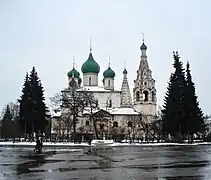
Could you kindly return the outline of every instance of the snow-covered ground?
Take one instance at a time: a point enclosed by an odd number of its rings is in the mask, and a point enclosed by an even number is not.
[[[121,143],[105,144],[105,146],[117,147],[120,146],[187,146],[204,145],[211,145],[211,143],[205,142],[201,142],[199,143],[195,143],[191,144],[185,143],[130,143]],[[91,146],[87,144],[89,143],[78,143],[62,142],[56,142],[58,143],[50,142],[44,142],[43,145],[45,147],[66,147],[79,146],[83,147],[88,146]],[[36,143],[37,142],[0,142],[0,146],[31,146],[35,147]]]
[[[207,142],[202,142],[200,143],[195,143],[191,144],[187,143],[130,143],[132,144],[128,143],[114,143],[109,146],[188,146],[203,145],[211,145],[211,143]]]

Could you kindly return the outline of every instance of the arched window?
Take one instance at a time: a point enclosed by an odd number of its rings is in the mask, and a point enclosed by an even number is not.
[[[89,126],[89,121],[87,120],[85,124],[87,125],[85,126]]]
[[[144,99],[144,101],[148,101],[149,97],[148,99],[148,91],[143,91]]]
[[[128,123],[128,127],[132,127],[132,122],[130,120]]]
[[[89,86],[91,86],[91,77],[89,77]]]
[[[110,100],[112,99],[108,100],[108,107],[110,107],[111,109],[112,105],[112,100]]]
[[[154,103],[155,99],[155,93],[156,92],[152,91],[152,100]]]
[[[140,94],[138,90],[136,93],[136,101],[139,101],[140,99]]]
[[[108,80],[108,85],[110,88],[110,80]]]
[[[113,127],[118,127],[118,122],[114,121],[116,122],[113,122]]]
[[[104,124],[100,124],[100,130],[103,130],[104,128]]]

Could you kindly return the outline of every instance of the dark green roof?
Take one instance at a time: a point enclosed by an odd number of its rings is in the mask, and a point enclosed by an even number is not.
[[[104,71],[103,76],[106,78],[114,78],[115,77],[115,73],[109,66],[108,69]]]
[[[140,48],[142,50],[147,50],[147,47],[144,43],[144,41]]]
[[[124,68],[123,74],[127,74],[127,70],[125,69]]]
[[[90,73],[88,72],[93,73],[99,73],[100,71],[100,67],[96,61],[94,59],[91,52],[90,52],[89,56],[86,62],[82,65],[81,70],[83,73]]]
[[[67,73],[68,78],[69,77],[72,77],[73,76],[78,78],[80,75],[80,74],[73,66],[73,69]]]

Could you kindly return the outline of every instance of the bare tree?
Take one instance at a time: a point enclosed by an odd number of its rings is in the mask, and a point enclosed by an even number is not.
[[[79,91],[82,95],[83,99],[85,103],[85,107],[86,107],[90,114],[90,120],[93,124],[94,129],[96,138],[98,139],[98,138],[97,123],[96,125],[97,121],[97,117],[95,115],[94,110],[98,108],[98,105],[97,101],[94,97],[93,93],[92,93],[88,91],[86,90],[88,89],[82,89]]]
[[[12,116],[12,120],[16,120],[14,119],[18,118],[19,114],[19,106],[18,102],[14,103],[12,102],[10,102],[5,106],[2,111],[2,115],[0,116],[3,116],[5,114],[6,108],[7,105],[9,106],[10,112]]]
[[[57,112],[61,110],[62,100],[62,94],[60,93],[56,93],[54,96],[49,98],[50,100],[50,105],[51,109],[55,112]]]
[[[76,132],[76,126],[78,121],[78,117],[83,114],[84,108],[88,109],[91,115],[90,114],[90,119],[92,119],[93,113],[94,115],[93,110],[96,106],[93,105],[94,102],[96,105],[96,100],[94,100],[93,93],[89,92],[84,89],[80,89],[75,87],[71,87],[59,93],[57,93],[54,97],[50,98],[52,106],[53,109],[57,111],[59,110],[63,112],[62,113],[59,121],[57,125],[56,124],[56,128],[59,132],[59,130],[57,129],[65,127],[66,132],[68,136],[73,128],[74,135]]]
[[[11,118],[10,120],[5,122],[6,121],[2,121],[2,126],[3,124],[2,130],[7,131],[8,131],[8,132],[10,136],[15,138],[16,137],[21,137],[22,134],[21,133],[19,123],[19,106],[17,102],[16,103],[10,102],[5,106],[6,107],[2,109],[2,112],[1,119],[3,119],[3,117],[6,111],[6,108],[9,107],[9,111],[10,111]],[[12,128],[12,132],[11,130]]]
[[[56,117],[55,121],[52,122],[53,131],[56,132],[56,133],[59,137],[60,139],[62,136],[63,130],[63,126],[64,126],[61,120],[61,117],[57,118]]]
[[[158,132],[154,127],[155,122],[157,122],[157,117],[153,117],[142,113],[142,114],[139,115],[137,121],[138,127],[139,125],[138,131],[143,131],[145,136],[145,141],[149,141],[151,139],[156,140],[160,139],[160,135],[159,137],[158,134],[159,130]]]
[[[71,127],[70,123],[71,125],[72,121],[68,119],[68,118],[63,115],[60,117],[55,118],[52,127],[53,125],[53,129],[59,137],[59,139],[63,139],[65,136],[65,134],[67,139],[68,139],[70,134]]]

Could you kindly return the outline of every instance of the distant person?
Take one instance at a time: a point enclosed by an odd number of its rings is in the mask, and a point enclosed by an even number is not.
[[[42,150],[42,146],[43,146],[41,138],[37,137],[36,144],[34,151],[40,153]]]
[[[40,146],[42,152],[43,144],[43,140],[41,136],[40,139]]]

